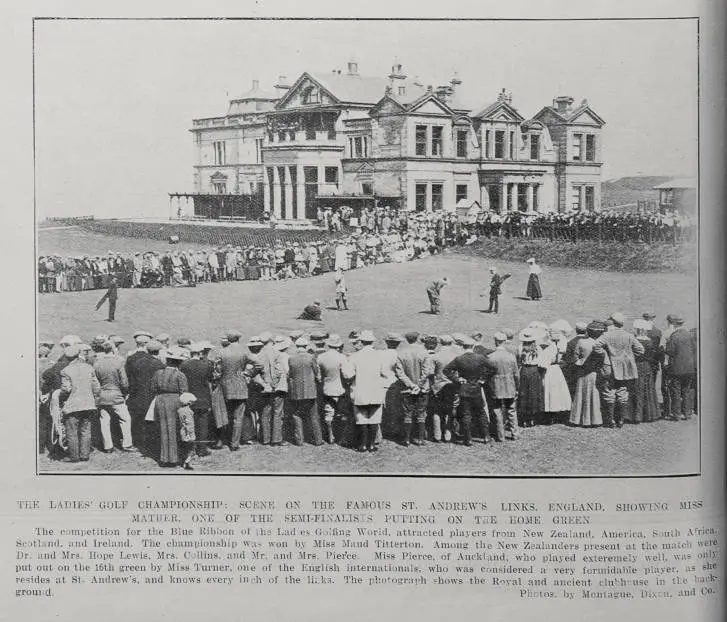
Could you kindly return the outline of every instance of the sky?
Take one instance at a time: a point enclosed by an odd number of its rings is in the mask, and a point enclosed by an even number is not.
[[[576,106],[584,97],[607,124],[603,130],[604,180],[634,175],[694,176],[697,172],[697,22],[685,20],[601,21],[233,21],[229,20],[179,21],[48,20],[35,23],[35,90],[36,202],[38,219],[61,216],[156,217],[169,215],[168,192],[192,192],[193,140],[189,130],[194,118],[224,115],[229,99],[248,90],[255,78],[269,91],[279,75],[287,75],[290,84],[304,71],[346,70],[346,63],[354,57],[362,75],[387,76],[396,58],[408,76],[419,76],[424,84],[445,84],[456,70],[461,80],[461,101],[477,110],[494,101],[502,87],[512,94],[514,106],[528,119],[560,94],[574,97]]]

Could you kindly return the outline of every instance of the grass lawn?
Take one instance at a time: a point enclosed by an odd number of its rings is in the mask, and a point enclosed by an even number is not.
[[[295,319],[303,306],[318,297],[324,305],[323,324],[328,331],[347,335],[352,328],[373,329],[378,338],[390,331],[418,330],[423,333],[465,332],[478,328],[490,339],[494,331],[507,327],[518,330],[534,319],[550,322],[562,317],[570,322],[604,317],[619,309],[632,319],[652,309],[661,324],[666,313],[679,311],[691,326],[697,316],[697,275],[620,273],[545,267],[541,277],[544,299],[536,303],[523,298],[528,273],[526,265],[449,253],[403,264],[384,264],[347,273],[350,312],[335,312],[333,275],[283,282],[237,282],[201,285],[196,288],[120,290],[116,323],[105,323],[105,307],[97,313],[94,309],[102,291],[49,294],[38,296],[38,336],[57,338],[72,332],[89,340],[96,334],[113,332],[124,336],[129,348],[136,328],[215,341],[229,328],[238,328],[246,337],[264,330],[286,333],[296,328],[312,331],[318,324]],[[196,472],[263,472],[457,474],[658,474],[693,473],[699,470],[699,426],[696,420],[678,423],[659,422],[638,426],[628,426],[619,431],[574,429],[559,425],[525,430],[521,441],[469,448],[428,443],[425,448],[404,448],[386,440],[378,454],[364,455],[337,446],[269,449],[261,446],[245,447],[234,455],[224,449],[194,463]],[[56,252],[71,254],[170,248],[166,243],[148,240],[115,238],[70,229],[39,231],[38,253]],[[90,464],[74,465],[39,459],[40,472],[97,471],[170,473],[143,456],[93,453]],[[513,276],[505,283],[500,315],[484,314],[488,299],[478,296],[487,288],[487,269],[491,264]],[[452,283],[443,293],[443,315],[430,316],[424,287],[427,281],[447,274]]]

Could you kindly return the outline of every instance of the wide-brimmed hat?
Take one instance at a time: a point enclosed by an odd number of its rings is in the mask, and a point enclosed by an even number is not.
[[[283,351],[288,349],[293,342],[288,337],[281,335],[276,335],[273,342],[273,346],[276,350]]]
[[[247,346],[250,347],[261,347],[264,345],[262,341],[259,336],[251,336],[248,341]]]
[[[376,340],[374,335],[372,331],[366,330],[365,330],[361,332],[359,339],[361,342],[368,343],[372,343]]]
[[[343,342],[341,338],[338,334],[333,334],[326,340],[326,345],[331,348],[338,348],[344,346]]]
[[[566,335],[570,334],[574,330],[571,326],[567,321],[563,319],[559,319],[554,322],[549,326],[550,330],[559,331]]]
[[[402,340],[402,336],[396,333],[392,332],[390,332],[385,336],[384,341],[387,343],[400,343]]]
[[[169,348],[166,353],[166,360],[176,360],[181,361],[185,360],[189,358],[189,352],[185,349],[180,347],[174,346],[176,347]]]

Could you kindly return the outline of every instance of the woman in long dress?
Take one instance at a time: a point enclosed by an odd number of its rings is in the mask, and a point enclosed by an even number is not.
[[[600,404],[600,395],[597,385],[597,371],[602,363],[602,356],[592,351],[595,340],[602,332],[589,325],[586,330],[588,335],[578,340],[574,350],[576,374],[576,384],[570,416],[570,424],[575,426],[590,427],[603,425]]]
[[[518,355],[518,361],[520,368],[520,377],[517,404],[517,409],[520,427],[532,427],[535,423],[536,418],[541,417],[544,409],[544,399],[543,384],[540,369],[538,365],[540,354],[536,341],[541,334],[537,329],[527,328],[520,332],[519,337],[521,343]]]
[[[180,407],[180,395],[189,391],[186,376],[177,368],[186,357],[181,348],[170,348],[166,354],[166,367],[155,372],[151,381],[152,392],[155,396],[155,420],[159,436],[160,446],[160,453],[159,462],[160,466],[176,466],[180,463],[179,448],[179,427],[177,411]]]
[[[560,366],[560,362],[563,354],[558,344],[561,342],[558,331],[553,331],[556,340],[551,339],[546,335],[541,341],[540,346],[541,350],[538,365],[545,370],[543,378],[544,400],[544,422],[550,425],[560,417],[561,413],[568,413],[571,409],[572,403],[568,386]]]
[[[658,366],[656,349],[653,341],[648,334],[650,323],[641,319],[636,319],[633,324],[636,339],[644,346],[644,353],[640,355],[635,355],[638,377],[635,382],[634,401],[631,413],[630,422],[636,424],[653,421],[658,418],[658,407],[656,389],[656,370]]]
[[[526,296],[532,300],[540,300],[542,297],[542,293],[539,276],[542,271],[540,267],[536,262],[534,258],[531,258],[526,261],[529,267],[529,276],[526,289]]]

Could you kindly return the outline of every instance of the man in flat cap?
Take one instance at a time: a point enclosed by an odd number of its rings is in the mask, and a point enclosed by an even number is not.
[[[343,421],[345,412],[340,406],[342,399],[346,392],[346,378],[351,376],[348,359],[342,352],[344,344],[339,335],[334,334],[329,337],[326,343],[328,350],[317,357],[317,361],[321,375],[323,403],[323,411],[325,426],[325,439],[330,444],[335,443],[334,425]]]
[[[155,372],[165,367],[158,356],[162,344],[152,341],[148,332],[144,331],[137,331],[134,335],[136,350],[127,357],[124,367],[128,381],[128,394],[126,403],[131,419],[131,435],[134,445],[149,455],[153,449],[153,438],[154,426],[147,426],[145,420],[146,413],[154,396],[151,389],[151,379]],[[148,430],[152,434],[147,434]]]
[[[464,352],[451,361],[443,370],[444,375],[458,386],[458,392],[460,401],[459,412],[460,428],[463,438],[463,444],[468,447],[472,445],[473,429],[472,431],[473,416],[478,421],[483,431],[483,441],[486,445],[489,441],[489,418],[484,397],[483,387],[492,371],[492,364],[483,356],[473,352],[474,342],[471,337],[463,336],[462,345]]]
[[[611,378],[604,383],[601,393],[603,402],[605,406],[604,423],[607,427],[613,427],[622,428],[624,420],[629,418],[629,402],[633,381],[639,376],[634,355],[640,355],[644,353],[644,347],[634,336],[623,328],[625,321],[624,314],[615,311],[609,318],[613,323],[613,328],[605,332],[594,342],[593,351],[601,355],[608,355],[611,366]]]
[[[220,382],[226,405],[231,420],[230,451],[239,451],[245,420],[245,414],[249,397],[248,384],[250,378],[258,376],[263,368],[260,359],[247,351],[240,342],[241,334],[238,330],[229,330],[227,334],[228,346],[221,351],[218,363],[221,375]],[[245,435],[245,442],[250,441],[254,435],[254,430],[248,429]]]
[[[93,366],[94,372],[100,384],[100,394],[97,405],[99,409],[101,433],[104,453],[112,453],[114,448],[111,430],[111,424],[112,414],[118,420],[122,436],[122,443],[121,450],[129,452],[137,451],[132,442],[131,418],[126,402],[126,397],[129,391],[129,384],[123,359],[114,352],[114,346],[109,340],[99,343],[95,339],[92,345],[99,353]]]
[[[409,331],[404,335],[405,344],[399,347],[397,354],[398,358],[395,370],[397,379],[404,385],[401,397],[402,415],[402,445],[409,446],[411,441],[415,446],[424,444],[426,436],[426,426],[427,407],[431,377],[434,371],[433,364],[424,347],[419,341],[419,333],[415,331]],[[412,439],[412,427],[416,425],[415,433]]]
[[[441,313],[441,290],[449,284],[448,277],[444,276],[439,279],[428,283],[426,287],[426,291],[430,305],[430,313],[437,315]]]
[[[61,395],[64,400],[62,410],[68,446],[68,462],[88,461],[90,457],[91,443],[91,418],[96,415],[96,403],[99,397],[100,386],[91,366],[79,358],[80,350],[79,345],[73,345],[66,348],[65,355],[70,361],[61,373]]]
[[[519,372],[516,357],[505,349],[506,336],[501,332],[494,333],[495,350],[487,357],[493,368],[493,372],[489,379],[490,393],[493,405],[493,416],[495,420],[496,434],[496,440],[500,442],[504,440],[506,432],[509,432],[512,440],[516,440],[519,436],[515,402],[519,388]]]
[[[674,330],[669,337],[665,349],[670,362],[670,383],[672,414],[672,418],[686,420],[690,419],[694,411],[694,395],[697,373],[697,343],[694,335],[684,327],[684,321],[681,316],[674,314],[671,320]]]

